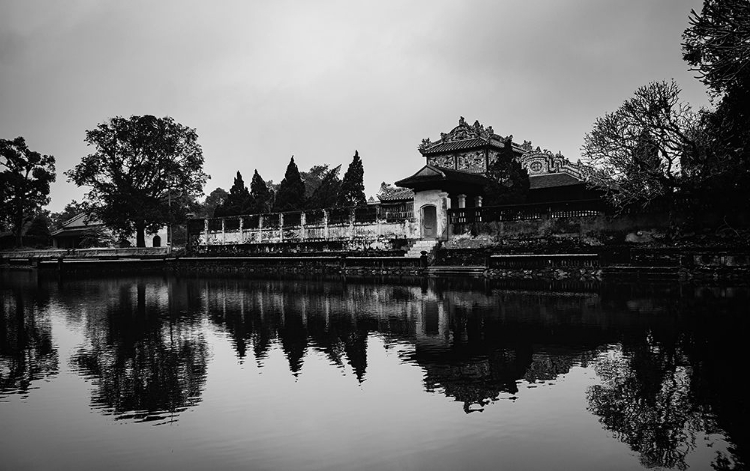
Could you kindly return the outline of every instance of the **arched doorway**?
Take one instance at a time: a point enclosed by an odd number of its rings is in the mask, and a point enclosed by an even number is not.
[[[160,247],[161,245],[161,237],[157,235],[153,237],[153,247]]]
[[[437,229],[437,213],[435,205],[427,205],[422,208],[422,237],[426,239],[436,239],[438,234]]]

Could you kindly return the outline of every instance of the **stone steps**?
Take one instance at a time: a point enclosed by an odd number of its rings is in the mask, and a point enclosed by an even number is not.
[[[432,252],[438,243],[438,241],[434,240],[418,240],[411,246],[409,250],[405,255],[405,257],[420,257],[423,250],[428,253]]]

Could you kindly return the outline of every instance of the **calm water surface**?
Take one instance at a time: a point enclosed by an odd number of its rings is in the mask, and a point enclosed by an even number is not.
[[[45,279],[31,272],[0,273],[0,469],[217,469],[300,470],[364,469],[429,470],[483,469],[536,470],[743,469],[748,460],[747,401],[742,378],[747,376],[748,288],[738,287],[696,287],[688,285],[527,286],[467,279],[273,279],[142,277]]]

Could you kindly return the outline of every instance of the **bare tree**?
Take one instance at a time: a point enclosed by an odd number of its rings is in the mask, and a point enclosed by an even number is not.
[[[583,157],[591,167],[586,178],[589,185],[604,191],[607,199],[617,207],[633,204],[647,205],[656,198],[673,194],[683,183],[683,174],[702,150],[698,139],[700,122],[698,113],[693,112],[690,105],[679,101],[680,87],[673,81],[653,82],[636,90],[634,96],[626,101],[616,110],[597,119],[591,132],[586,134],[582,151]]]

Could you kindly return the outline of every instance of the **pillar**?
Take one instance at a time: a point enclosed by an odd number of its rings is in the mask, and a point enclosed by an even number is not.
[[[459,194],[458,196],[457,194],[458,202],[458,208],[461,209],[465,208],[466,206],[466,195],[464,194]]]

